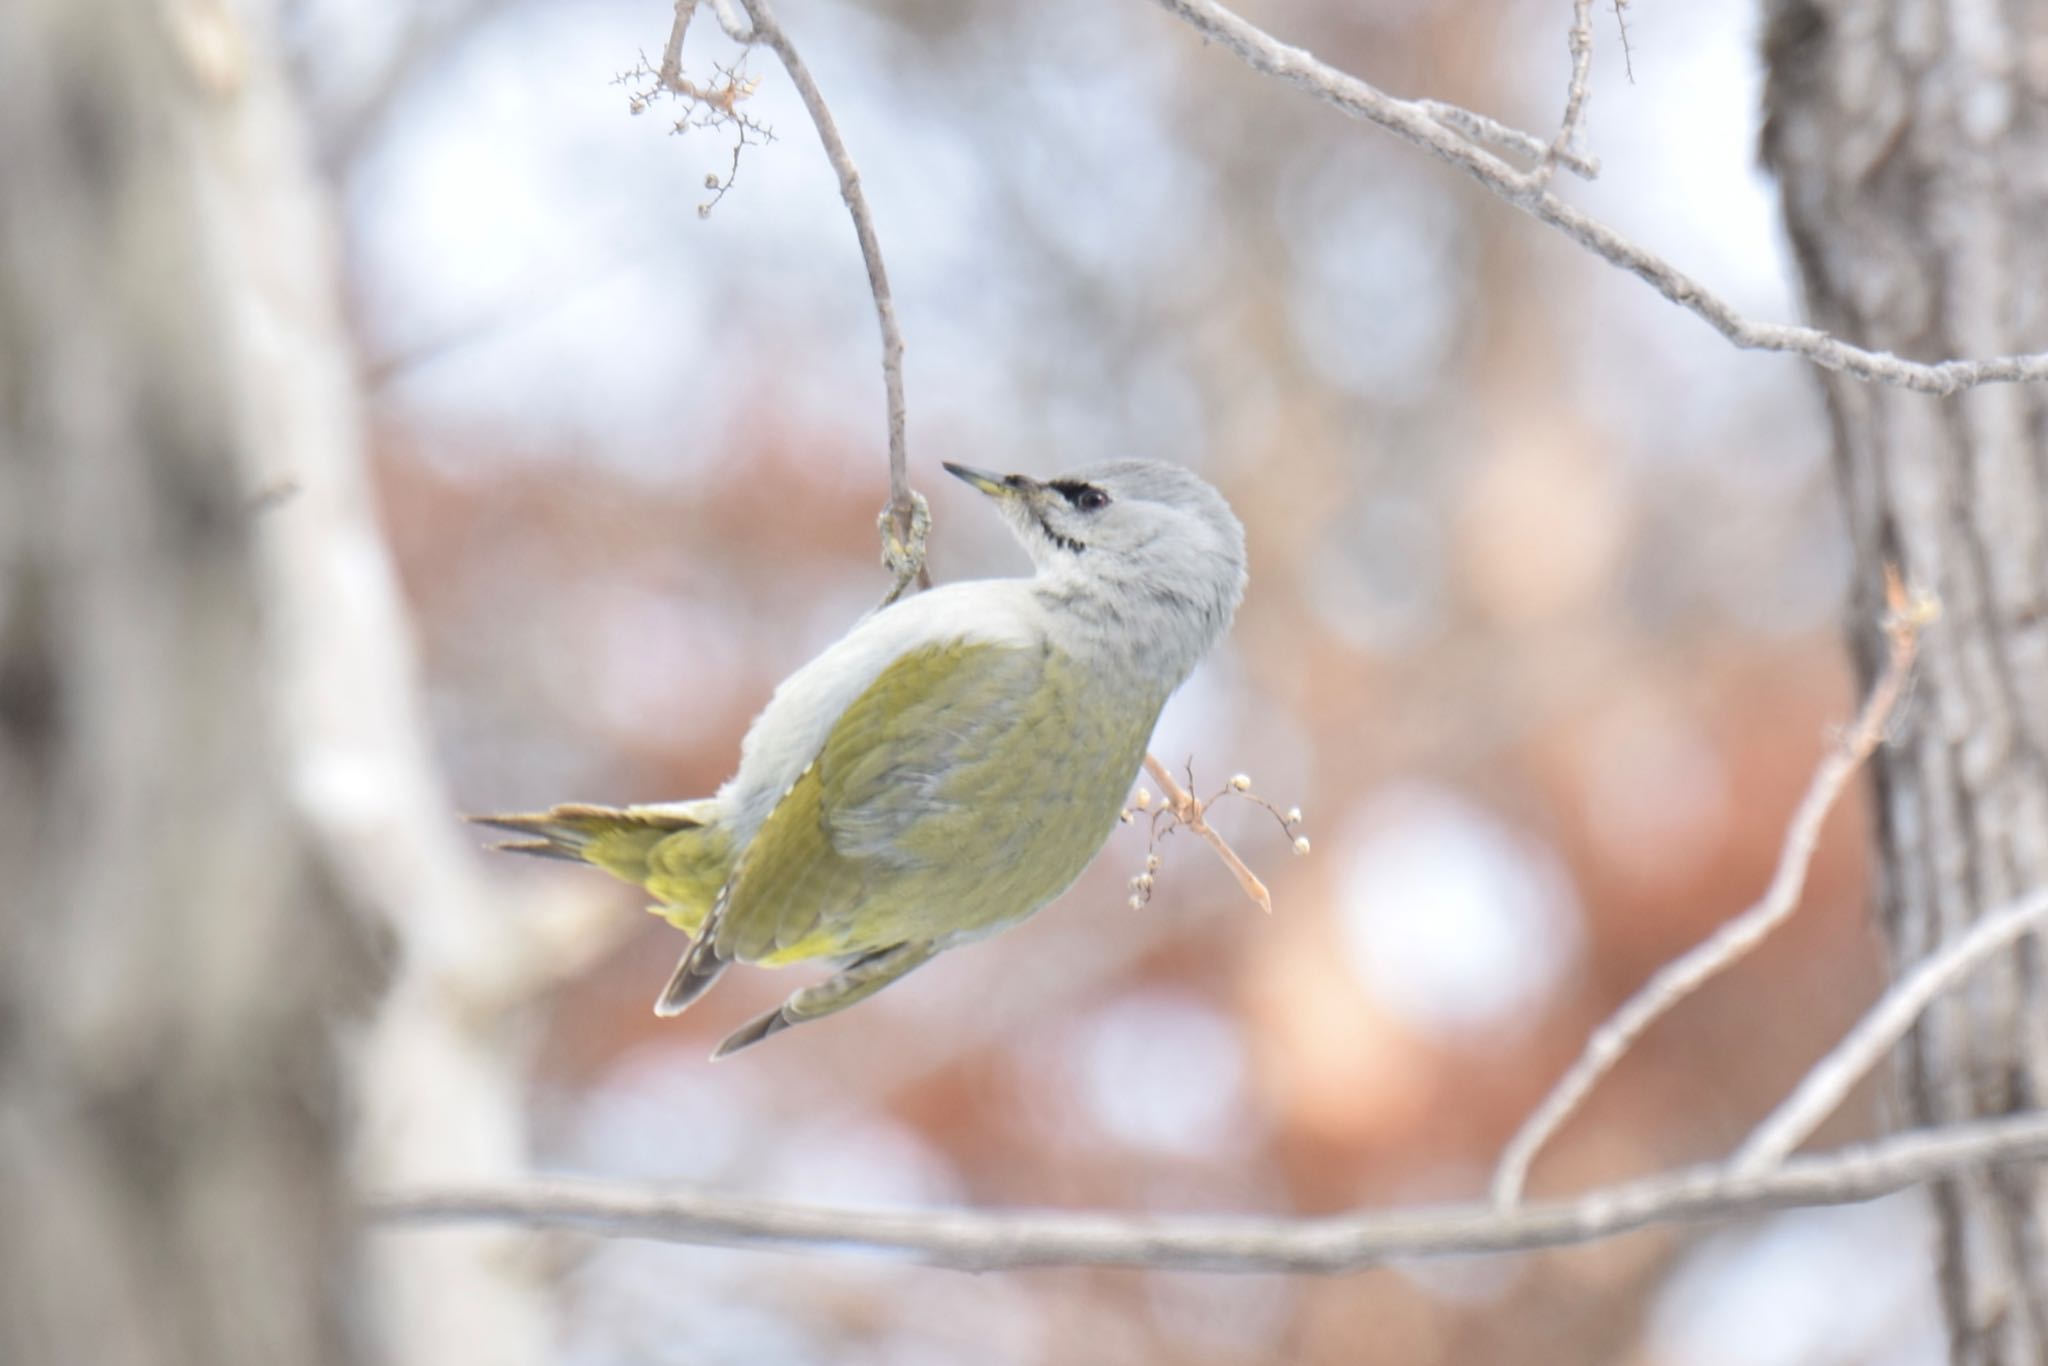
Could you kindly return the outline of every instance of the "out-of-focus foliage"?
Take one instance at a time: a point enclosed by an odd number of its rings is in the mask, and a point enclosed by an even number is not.
[[[1076,890],[1025,929],[956,956],[855,1014],[713,1069],[710,1044],[790,984],[749,973],[675,1023],[647,1013],[676,945],[656,923],[550,1003],[535,1116],[553,1163],[818,1200],[1284,1212],[1476,1195],[1504,1137],[1620,995],[1759,891],[1826,727],[1852,708],[1836,627],[1845,569],[1817,404],[1795,362],[1737,354],[1701,325],[1411,150],[1243,70],[1140,2],[782,4],[833,105],[873,200],[905,330],[914,477],[933,498],[940,578],[1018,571],[1022,560],[971,496],[936,478],[940,457],[1036,472],[1128,452],[1186,460],[1223,487],[1249,527],[1253,586],[1232,637],[1169,709],[1154,750],[1217,784],[1236,769],[1307,816],[1317,853],[1301,861],[1262,814],[1224,807],[1220,823],[1274,889],[1276,915],[1258,919],[1204,849],[1178,841],[1146,910],[1123,905],[1143,837],[1123,831]],[[416,607],[443,751],[469,807],[699,796],[720,782],[768,689],[880,596],[871,518],[883,497],[882,403],[866,284],[830,171],[780,73],[758,55],[756,111],[779,140],[744,151],[733,190],[701,221],[704,177],[731,164],[717,132],[668,137],[659,106],[635,121],[613,77],[666,36],[667,5],[443,0],[456,37],[424,47],[388,100],[372,99],[413,8],[305,0],[296,24],[308,87],[337,151],[387,516]],[[1727,1361],[1739,1326],[1745,1360],[1916,1358],[1932,1309],[1914,1298],[1882,1335],[1830,1334],[1845,1287],[1887,1276],[1922,1215],[1901,1200],[1849,1215],[1805,1215],[1693,1245],[1661,1233],[1543,1258],[1305,1281],[1069,1272],[971,1280],[893,1266],[607,1245],[564,1266],[573,1362]],[[1794,928],[1651,1035],[1536,1174],[1539,1193],[1717,1154],[1739,1136],[1872,992],[1856,809],[1838,815]],[[1610,15],[1601,20],[1590,135],[1604,178],[1566,190],[1762,313],[1791,315],[1766,187],[1751,168],[1758,74],[1746,7],[1631,6],[1632,84]],[[1285,36],[1404,93],[1451,99],[1541,129],[1562,105],[1566,4],[1323,3],[1264,12]],[[738,55],[702,21],[689,53],[700,68]]]

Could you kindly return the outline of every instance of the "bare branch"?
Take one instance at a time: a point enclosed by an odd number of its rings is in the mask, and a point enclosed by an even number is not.
[[[1284,44],[1214,0],[1152,0],[1209,39],[1224,45],[1248,65],[1427,149],[1468,173],[1507,202],[1562,232],[1599,257],[1640,277],[1661,295],[1705,320],[1738,348],[1795,354],[1827,369],[1920,392],[1946,395],[1987,383],[2048,380],[2048,352],[1923,364],[1853,346],[1817,328],[1753,321],[1673,265],[1630,241],[1608,225],[1569,205],[1430,112],[1424,104],[1392,97],[1365,81],[1323,63],[1305,50]]]
[[[1504,1207],[1517,1203],[1536,1155],[1650,1026],[1710,979],[1749,953],[1796,910],[1823,823],[1854,772],[1878,745],[1909,676],[1917,646],[1917,634],[1934,610],[1925,600],[1908,601],[1893,575],[1888,584],[1893,607],[1887,625],[1891,646],[1890,660],[1849,731],[1840,737],[1819,766],[1787,830],[1774,876],[1762,898],[1685,954],[1663,966],[1594,1033],[1579,1058],[1510,1139],[1497,1166],[1492,1189],[1495,1202]]]
[[[889,448],[890,500],[886,513],[892,526],[884,536],[884,561],[897,578],[887,602],[901,595],[914,580],[921,589],[931,586],[918,527],[922,500],[910,487],[907,470],[906,413],[902,379],[903,343],[872,215],[862,190],[860,178],[827,104],[802,58],[777,21],[768,0],[738,0],[751,21],[752,41],[769,46],[784,66],[805,105],[835,172],[859,241],[881,333]],[[722,24],[728,15],[719,7]]]
[[[648,69],[644,58],[617,79],[622,85],[644,80],[652,83],[631,93],[628,106],[636,115],[645,111],[661,93],[671,95],[684,103],[686,114],[675,122],[674,131],[680,134],[694,128],[734,127],[739,131],[739,146],[774,141],[772,131],[739,108],[758,89],[758,79],[749,77],[741,70],[715,66],[719,77],[708,84],[700,83],[684,72],[681,53],[698,0],[676,0],[675,16],[659,67]]]
[[[751,44],[757,40],[753,30],[742,18],[734,7],[733,0],[710,0],[714,14],[723,30],[733,41],[743,44]]]
[[[1443,125],[1492,150],[1539,160],[1552,154],[1556,147],[1531,134],[1457,105],[1431,99],[1422,99],[1415,102],[1418,108]],[[1596,179],[1599,173],[1599,160],[1570,147],[1555,151],[1556,162],[1585,179]]]
[[[672,26],[658,67],[650,68],[644,57],[632,68],[621,74],[616,83],[630,86],[629,109],[636,115],[646,112],[664,94],[682,103],[684,113],[673,121],[673,133],[682,134],[695,129],[732,129],[734,135],[730,163],[725,174],[707,173],[703,184],[713,195],[696,206],[699,217],[708,218],[736,182],[741,158],[747,147],[775,141],[772,130],[740,107],[755,94],[760,81],[746,74],[743,62],[730,69],[713,63],[717,78],[703,84],[690,77],[683,68],[683,49],[699,0],[675,0]]]
[[[1397,1260],[1519,1251],[1589,1242],[1652,1226],[1714,1221],[1785,1208],[1858,1202],[1967,1170],[2048,1159],[2048,1115],[2034,1113],[1915,1132],[1792,1162],[1754,1176],[1736,1176],[1717,1166],[1696,1167],[1581,1195],[1504,1211],[1481,1203],[1303,1219],[958,1211],[889,1211],[818,1207],[735,1197],[709,1190],[569,1180],[396,1194],[369,1201],[372,1217],[398,1224],[506,1223],[707,1246],[775,1247],[845,1254],[898,1253],[925,1264],[970,1271],[1043,1266],[1122,1266],[1244,1273],[1346,1273]]]
[[[1930,1003],[1988,958],[2048,922],[2048,888],[1982,917],[1967,933],[1940,952],[1918,963],[1907,976],[1894,983],[1877,1003],[1827,1056],[1814,1066],[1794,1090],[1753,1132],[1729,1162],[1733,1172],[1750,1176],[1779,1164],[1833,1112],[1858,1082],[1906,1034]]]
[[[1592,23],[1592,0],[1573,0],[1573,18],[1568,37],[1572,63],[1565,110],[1558,130],[1539,162],[1523,179],[1528,189],[1538,191],[1546,189],[1557,167],[1576,146],[1580,138],[1590,90],[1590,72],[1593,40]]]
[[[675,0],[671,32],[666,43],[658,75],[662,84],[674,89],[683,79],[681,63],[682,49],[699,0]]]

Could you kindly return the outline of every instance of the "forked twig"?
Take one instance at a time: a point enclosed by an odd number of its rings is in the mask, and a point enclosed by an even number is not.
[[[2029,933],[2040,931],[2048,917],[2048,888],[1985,915],[1964,934],[1941,951],[1919,962],[1892,986],[1830,1053],[1812,1068],[1794,1090],[1746,1139],[1729,1164],[1737,1175],[1752,1176],[1781,1164],[1842,1102],[1860,1079],[1906,1034],[1931,1002],[1984,961]]]
[[[1568,36],[1572,64],[1565,109],[1557,132],[1535,166],[1521,178],[1526,189],[1540,192],[1548,187],[1557,166],[1575,151],[1580,138],[1590,91],[1590,76],[1593,41],[1592,18],[1593,0],[1573,0],[1573,17]]]
[[[1819,766],[1787,830],[1774,876],[1762,898],[1691,950],[1663,966],[1594,1033],[1576,1062],[1530,1115],[1505,1147],[1492,1183],[1492,1197],[1497,1206],[1511,1207],[1520,1200],[1530,1166],[1539,1152],[1649,1027],[1710,979],[1748,954],[1796,910],[1824,821],[1856,770],[1880,743],[1911,672],[1920,631],[1935,618],[1936,606],[1928,597],[1907,594],[1895,571],[1888,570],[1886,631],[1890,647],[1888,663],[1849,730],[1838,739]]]
[[[1796,354],[1824,368],[1918,392],[1946,395],[1981,384],[2048,380],[2048,352],[1922,362],[1854,346],[1819,328],[1756,321],[1666,260],[1565,201],[1496,154],[1485,143],[1433,114],[1423,102],[1394,97],[1356,76],[1326,64],[1303,49],[1286,44],[1215,0],[1152,0],[1158,6],[1254,68],[1424,148],[1467,173],[1511,205],[1562,232],[1591,253],[1635,275],[1669,301],[1703,319],[1738,348]]]
[[[1203,837],[1237,880],[1244,893],[1267,915],[1272,912],[1270,891],[1223,837],[1206,821],[1206,812],[1215,800],[1226,794],[1246,796],[1271,812],[1290,833],[1300,820],[1298,810],[1284,816],[1262,799],[1248,797],[1249,780],[1235,777],[1224,791],[1206,802],[1194,796],[1191,770],[1187,787],[1182,786],[1163,762],[1148,752],[1143,767],[1161,787],[1162,815],[1170,816],[1178,826]],[[1297,853],[1307,854],[1309,846],[1305,837],[1296,837],[1294,848]],[[1151,870],[1157,866],[1156,855],[1148,860],[1148,870],[1142,881],[1149,892]]]

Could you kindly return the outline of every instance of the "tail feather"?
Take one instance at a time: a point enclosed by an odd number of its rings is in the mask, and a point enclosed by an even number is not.
[[[497,841],[487,846],[496,851],[521,853],[535,856],[580,863],[584,861],[580,854],[567,849],[560,843],[552,839],[538,839]],[[470,818],[482,823],[481,818]]]
[[[707,990],[727,966],[727,961],[715,953],[712,930],[708,927],[683,955],[658,999],[654,1009],[656,1015],[664,1018],[678,1015]]]
[[[706,990],[726,965],[713,946],[713,909],[731,871],[732,854],[729,833],[721,826],[715,798],[701,801],[647,806],[611,807],[577,803],[558,805],[543,812],[476,815],[468,820],[519,836],[493,844],[499,850],[593,865],[652,894],[659,904],[649,908],[695,939],[657,1005],[657,1014],[673,1015]]]
[[[655,845],[677,833],[705,827],[713,818],[706,802],[612,807],[583,803],[560,804],[538,813],[505,813],[468,816],[468,821],[525,837],[497,842],[491,847],[503,851],[593,864],[625,880],[645,885],[649,875],[648,858]]]

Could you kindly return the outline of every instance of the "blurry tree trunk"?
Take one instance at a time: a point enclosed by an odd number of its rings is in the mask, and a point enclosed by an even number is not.
[[[345,1092],[328,1025],[344,997],[365,998],[367,937],[292,811],[266,684],[267,649],[232,314],[196,161],[214,85],[236,59],[195,21],[176,35],[159,10],[109,0],[18,0],[0,12],[0,488],[0,1118],[0,1359],[13,1365],[291,1366],[359,1357],[347,1304],[356,1271],[344,1172]]]
[[[406,619],[371,509],[352,354],[336,301],[329,206],[273,53],[264,0],[20,0],[0,8],[0,885],[0,1362],[289,1366],[354,1358],[525,1366],[549,1351],[547,1305],[513,1232],[355,1238],[349,1188],[511,1174],[525,1167],[521,1051],[504,1017],[555,968],[572,972],[588,941],[486,893],[440,789],[418,716]],[[391,986],[373,1015],[373,977]]]
[[[1865,681],[1883,659],[1881,569],[1888,562],[1941,599],[1943,618],[1925,637],[1916,696],[1878,767],[1882,916],[1896,970],[1956,937],[1976,917],[2021,893],[2048,885],[2048,389],[1994,384],[1946,400],[1823,374],[1839,479],[1856,556],[1851,628]],[[2048,349],[2048,0],[1964,6],[1875,0],[1768,0],[1765,158],[1781,179],[1783,207],[1814,323],[1860,345],[1923,360]],[[1940,1289],[1956,1363],[2048,1363],[2048,1172],[2020,1168],[1937,1187]],[[1988,968],[1936,1008],[1902,1053],[1899,1092],[1911,1122],[1936,1123],[2048,1104],[2048,960],[2031,940],[2020,956]]]

